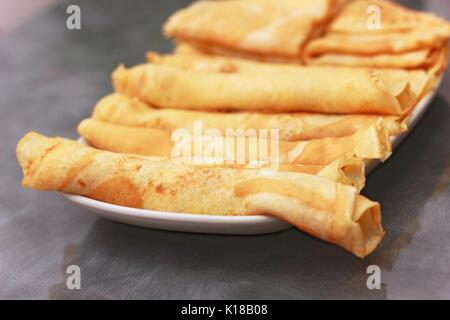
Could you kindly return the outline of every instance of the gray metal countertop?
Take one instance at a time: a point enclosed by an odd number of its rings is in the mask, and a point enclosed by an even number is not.
[[[161,37],[161,23],[176,9],[189,1],[85,1],[60,2],[0,41],[0,160],[1,167],[0,190],[0,298],[88,298],[123,299],[136,298],[169,299],[336,298],[378,299],[393,298],[450,298],[450,80],[447,74],[438,95],[426,116],[390,159],[370,175],[364,194],[382,203],[383,221],[386,235],[379,248],[368,258],[361,260],[341,249],[293,229],[275,234],[260,236],[226,236],[179,233],[139,228],[106,220],[68,203],[57,194],[23,190],[20,185],[21,173],[15,159],[15,145],[27,131],[34,130],[50,136],[58,135],[75,139],[77,123],[90,114],[93,104],[111,90],[110,73],[120,61],[130,65],[143,61],[145,50],[169,51],[172,45]],[[77,3],[82,9],[82,31],[70,31],[65,28],[66,8],[71,3]],[[403,1],[406,5],[431,10],[450,18],[450,4],[446,1]],[[366,286],[366,267],[373,264],[380,266],[382,273],[382,290],[368,290]],[[67,290],[66,285],[66,267],[73,264],[81,267],[81,290]]]

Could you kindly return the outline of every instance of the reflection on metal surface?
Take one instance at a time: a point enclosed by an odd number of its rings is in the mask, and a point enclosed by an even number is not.
[[[435,200],[437,198],[443,193],[448,190],[450,183],[450,161],[449,161],[446,169],[443,173],[439,182],[435,188],[433,194],[432,192],[432,196]]]

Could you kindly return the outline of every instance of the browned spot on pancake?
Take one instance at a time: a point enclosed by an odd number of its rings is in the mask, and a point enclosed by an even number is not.
[[[164,130],[171,130],[171,127],[166,123],[165,123],[163,119],[159,117],[153,118],[155,119],[150,120],[147,126],[152,128]]]
[[[105,202],[118,205],[136,208],[142,208],[143,204],[143,200],[142,195],[139,190],[137,186],[128,178],[123,176],[118,176],[104,182],[95,188],[88,196],[94,199]]]
[[[61,143],[60,141],[51,146],[46,149],[44,155],[43,153],[43,157],[44,157],[53,150],[57,148]]]
[[[236,73],[238,71],[238,67],[234,64],[231,62],[226,62],[220,66],[219,71],[223,73]]]
[[[435,188],[432,194],[432,198],[435,199],[439,197],[442,193],[446,191],[450,183],[450,162],[449,162],[446,169],[445,170],[442,175],[439,182]]]
[[[61,145],[61,141],[59,141],[49,147],[42,152],[37,162],[30,159],[27,164],[28,164],[27,168],[25,170],[27,175],[33,176],[35,173],[41,165],[42,163],[51,151],[55,150],[57,147]]]
[[[89,151],[75,163],[74,164],[69,170],[69,171],[59,187],[60,190],[64,190],[79,174],[93,162],[93,159],[96,153],[96,151]]]
[[[86,183],[81,179],[78,180],[78,184],[79,184],[81,188],[85,188],[86,187]]]
[[[31,159],[30,158],[27,162],[26,166],[24,167],[24,171],[25,175],[29,175],[31,173],[30,170],[31,172],[30,168],[31,168],[33,164],[33,160]]]
[[[159,184],[155,187],[156,192],[160,193],[164,192],[165,188],[163,184],[161,183]]]
[[[136,168],[137,173],[138,172],[142,169],[142,165],[136,165],[135,170]]]
[[[284,181],[262,178],[258,178],[253,180],[240,183],[235,188],[235,195],[239,197],[243,197],[260,193],[273,193],[288,197],[297,199],[304,204],[310,207],[330,212],[334,212],[335,202],[326,199],[316,192],[309,190],[289,181]]]
[[[179,184],[183,184],[187,182],[187,178],[186,176],[181,174],[182,175],[179,175],[176,177],[177,181]]]
[[[158,88],[162,91],[165,91],[170,90],[171,86],[172,87],[176,80],[174,75],[172,74],[168,74],[167,76],[158,78],[157,80],[157,84]],[[142,81],[141,83],[143,83]]]

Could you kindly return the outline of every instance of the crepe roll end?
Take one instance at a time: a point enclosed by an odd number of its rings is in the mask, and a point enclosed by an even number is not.
[[[316,174],[319,176],[324,177],[342,184],[350,185],[356,188],[360,192],[364,188],[366,179],[365,178],[365,168],[364,161],[353,157],[349,158],[344,158],[336,160],[321,170]]]
[[[382,125],[382,118],[380,118],[375,125],[371,126],[367,129],[357,132],[354,136],[355,153],[358,158],[363,159],[379,159],[383,162],[391,156],[392,152],[392,146],[390,140],[389,135],[387,131]]]
[[[123,92],[125,92],[127,87],[128,80],[127,73],[127,68],[122,64],[121,64],[113,71],[112,75],[112,79],[113,85],[116,91]]]
[[[50,139],[42,135],[35,132],[29,132],[20,140],[16,148],[16,156],[20,166],[21,166],[23,173],[22,186],[39,190],[50,190],[52,182],[47,181],[39,177],[39,171],[42,164],[49,154],[57,148],[62,139],[58,138]]]
[[[354,244],[349,243],[351,250],[356,256],[363,258],[374,251],[384,236],[385,233],[382,227],[381,220],[381,211],[379,202],[374,202],[360,195],[357,195],[354,211],[354,216],[353,218],[359,229],[357,233],[364,241],[352,243]]]

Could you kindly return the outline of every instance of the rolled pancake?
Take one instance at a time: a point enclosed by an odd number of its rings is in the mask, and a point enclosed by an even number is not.
[[[160,65],[144,64],[128,69],[121,65],[112,74],[115,90],[130,96],[135,96],[147,103],[157,107],[199,110],[243,110],[283,112],[300,111],[347,114],[352,113],[370,113],[392,115],[401,115],[417,102],[409,82],[400,83],[394,87],[386,84],[380,73],[374,70],[348,70],[340,68],[330,69],[299,67],[296,71],[280,73],[276,78],[273,74],[263,72],[259,74],[235,73],[214,73],[198,72]]]
[[[352,135],[357,131],[374,125],[381,117],[377,115],[330,115],[314,113],[260,113],[238,112],[208,112],[172,109],[162,109],[150,107],[136,98],[131,98],[119,93],[113,93],[101,99],[96,105],[92,115],[93,119],[120,125],[158,129],[172,131],[183,127],[193,133],[195,121],[201,121],[204,129],[215,128],[225,134],[227,129],[256,129],[279,129],[280,140],[291,141],[318,139],[328,137],[339,137]],[[382,116],[382,125],[387,131],[389,135],[394,136],[406,131],[406,124],[396,116]]]
[[[183,41],[199,43],[208,46],[212,46],[255,55],[265,56],[298,57],[301,48],[308,39],[321,33],[327,23],[347,0],[319,0],[315,1],[303,0],[285,0],[281,1],[275,0],[233,0],[231,1],[199,1],[184,9],[178,11],[170,17],[163,30],[167,36]]]
[[[359,257],[364,257],[373,251],[381,240],[384,234],[381,224],[380,205],[358,194],[356,189],[318,176],[299,173],[278,172],[271,176],[261,176],[261,171],[217,168],[207,168],[183,165],[174,166],[170,161],[154,160],[96,150],[72,141],[60,138],[48,138],[36,133],[29,133],[19,143],[16,151],[17,157],[24,174],[22,185],[38,190],[58,191],[82,195],[98,200],[118,205],[154,210],[203,214],[236,215],[268,214],[283,219],[300,229],[317,237],[343,247]]]
[[[234,144],[227,150],[227,137],[220,135],[213,139],[205,133],[197,138],[201,140],[199,155],[194,155],[194,137],[190,135],[189,140],[173,139],[172,132],[155,129],[122,126],[90,119],[85,119],[78,126],[78,133],[93,146],[99,149],[115,152],[137,154],[147,156],[159,156],[169,158],[182,158],[185,162],[189,161],[196,162],[195,156],[208,157],[209,162],[218,164],[225,163],[225,159],[231,159],[233,164],[252,163],[256,161],[263,162],[272,162],[288,164],[314,165],[325,166],[340,158],[355,157],[359,159],[379,159],[383,161],[391,155],[391,144],[385,130],[378,124],[357,132],[352,136],[337,138],[328,138],[296,142],[277,141],[276,147],[272,141],[265,141],[271,137],[260,138],[254,141],[265,147],[265,157],[260,156],[262,151],[257,147],[252,146],[247,135],[244,146],[238,145],[236,136],[231,137]],[[179,155],[178,150],[187,142],[189,150]]]
[[[174,54],[161,55],[154,52],[147,52],[147,59],[150,63],[175,67],[187,70],[211,72],[234,73],[240,73],[259,74],[263,72],[268,72],[277,75],[288,72],[297,72],[303,68],[296,65],[277,63],[266,63],[251,61],[245,59],[226,57],[219,57],[197,52],[184,52],[182,50]],[[383,68],[376,70],[381,72],[383,80],[387,83],[385,84],[392,87],[401,86],[406,82],[410,82],[411,88],[418,99],[424,95],[424,90],[429,86],[428,84],[431,80],[428,74],[423,70],[399,70]],[[330,73],[334,72],[334,68],[330,66]],[[350,73],[355,69],[347,68]],[[319,68],[317,66],[308,68]],[[346,61],[343,61],[344,66]]]
[[[202,49],[183,42],[184,43],[177,43],[173,54],[161,55],[151,51],[147,52],[147,60],[151,62],[159,62],[161,59],[161,65],[164,60],[171,60],[171,58],[180,58],[180,62],[182,62],[181,57],[190,58],[188,57],[196,58],[194,57],[201,58],[208,60],[208,63],[212,63],[216,59],[229,59],[244,62],[248,62],[248,67],[251,67],[251,63],[266,62],[275,64],[280,66],[299,65],[301,64],[300,57],[296,57],[292,59],[284,58],[278,58],[266,56],[257,57],[257,56],[248,55],[237,52],[228,52],[219,50],[217,51],[210,47]],[[189,61],[185,61],[189,64]]]
[[[138,128],[113,125],[99,121],[87,119],[81,122],[78,128],[80,135],[91,145],[101,150],[147,156],[152,157],[161,157],[170,158],[174,147],[170,132],[162,130]],[[350,154],[338,158],[327,166],[323,165],[311,165],[299,164],[281,163],[276,167],[281,171],[287,171],[307,173],[327,177],[337,182],[354,186],[360,191],[365,186],[365,170],[363,161]],[[263,163],[258,166],[250,165],[240,165],[234,164],[229,166],[235,168],[259,169],[270,168],[270,164]],[[196,164],[190,159],[185,159],[184,163],[189,164]]]

